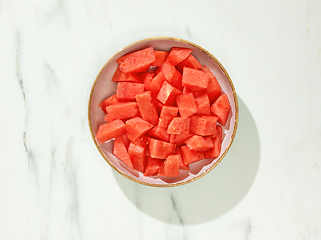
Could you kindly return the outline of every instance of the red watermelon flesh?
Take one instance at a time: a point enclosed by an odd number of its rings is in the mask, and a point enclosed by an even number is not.
[[[194,91],[198,91],[206,89],[208,86],[209,79],[207,75],[207,74],[200,70],[184,67],[183,72],[182,81],[182,85]]]
[[[126,55],[122,57],[115,61],[119,64],[119,67],[121,71],[126,73],[131,72],[138,72],[138,73],[147,71],[153,62],[155,62],[155,53],[153,47],[149,47]]]
[[[197,97],[195,97],[195,101],[197,106],[197,110],[196,114],[201,115],[210,115],[210,101],[208,96],[206,92],[201,95]]]
[[[96,134],[96,138],[98,142],[103,143],[111,139],[121,135],[125,133],[126,131],[126,126],[122,120],[114,120],[114,121],[102,124],[103,125],[100,125]]]
[[[106,107],[113,104],[117,103],[120,101],[117,98],[117,94],[115,94],[102,101],[97,105],[102,109],[105,114],[107,114]]]
[[[157,96],[157,100],[158,100],[165,105],[173,105],[175,102],[178,95],[182,94],[182,92],[178,90],[178,89],[174,87],[166,81],[164,81],[162,86]]]
[[[134,169],[131,159],[130,159],[126,145],[122,137],[123,136],[118,136],[114,138],[113,154],[117,157],[129,167],[132,169]]]
[[[158,124],[159,127],[167,128],[169,124],[174,117],[177,117],[178,113],[178,107],[170,106],[166,106],[165,104],[162,108],[160,115],[159,121]]]
[[[199,152],[191,150],[186,146],[181,146],[180,150],[183,161],[185,165],[187,165],[198,161],[204,159],[204,152]]]
[[[209,135],[215,136],[216,134],[217,117],[216,116],[198,115],[194,115],[190,117],[191,121],[190,126],[190,133],[191,133],[203,136],[211,136]]]
[[[122,100],[135,100],[135,96],[140,93],[144,92],[144,84],[140,83],[121,82],[119,82],[117,86],[117,99]]]
[[[152,138],[148,138],[148,143],[151,157],[156,158],[162,159],[166,159],[168,156],[173,154],[175,149],[175,145],[171,143],[167,142]]]
[[[214,115],[218,117],[218,123],[219,123],[223,126],[225,126],[227,121],[230,109],[231,108],[230,105],[228,98],[226,94],[222,94],[213,104],[211,107],[211,111]]]
[[[146,160],[146,154],[147,146],[146,148],[147,142],[147,138],[145,137],[141,137],[131,142],[128,149],[129,156],[132,162],[134,169],[138,170],[136,171],[144,172]]]
[[[158,175],[160,176],[169,177],[178,177],[179,175],[179,171],[180,155],[171,155],[169,156],[168,156],[161,167],[160,167]]]
[[[142,82],[139,74],[135,73],[125,73],[120,70],[119,67],[118,67],[115,72],[111,80],[111,81],[116,82],[129,82],[140,83]]]
[[[191,118],[182,119],[181,117],[176,117],[174,118],[173,118],[169,125],[167,129],[167,132],[170,134],[182,134],[189,133],[190,129]]]
[[[160,71],[161,71],[168,82],[173,86],[181,91],[183,90],[182,85],[182,75],[173,65],[166,61],[165,61],[161,67],[160,66]]]
[[[191,116],[197,112],[197,105],[196,105],[194,97],[192,93],[186,93],[188,94],[183,94],[179,95],[176,97],[176,101],[179,111],[180,115],[182,119],[185,119]]]
[[[143,119],[148,122],[154,125],[157,125],[158,123],[159,118],[158,113],[151,96],[151,92],[149,91],[145,91],[145,92],[138,94],[135,96],[138,105],[139,111],[140,112]]]
[[[221,126],[217,126],[217,132],[216,137],[212,138],[213,144],[213,148],[205,152],[204,155],[205,158],[215,158],[219,157],[221,151],[222,137],[222,128]]]
[[[156,58],[155,62],[152,63],[152,66],[155,66],[160,67],[165,61],[169,53],[170,52],[164,51],[160,51],[156,50],[154,51],[155,53],[155,60]]]
[[[192,51],[192,49],[179,47],[172,47],[172,48],[168,55],[166,60],[174,66],[186,59],[190,54]]]
[[[125,120],[138,116],[138,107],[136,102],[121,102],[106,107],[107,114],[104,119],[106,121],[110,122],[117,119]]]
[[[166,128],[158,127],[160,126],[155,126],[155,127],[151,129],[148,133],[148,136],[161,140],[168,142],[169,142],[170,135],[167,133],[167,129]]]
[[[175,66],[178,70],[179,71],[182,73],[183,73],[183,68],[186,67],[197,69],[202,69],[202,65],[198,62],[194,56],[190,54],[186,59],[179,63]]]
[[[196,135],[193,136],[185,141],[186,145],[190,150],[199,151],[203,152],[211,149],[212,147],[213,149],[213,141],[211,137],[204,137]]]
[[[153,176],[158,175],[159,170],[162,165],[163,165],[164,161],[163,159],[159,159],[153,158],[149,156],[148,156],[146,160],[146,164],[145,167],[144,176]]]
[[[152,71],[148,71],[150,72],[142,73],[140,75],[141,80],[144,85],[144,91],[149,91],[150,89],[150,84],[152,80],[155,76],[155,72]]]
[[[153,126],[153,125],[144,120],[139,117],[135,117],[126,121],[126,130],[128,138],[132,141],[134,141],[138,138],[142,136],[148,132]]]

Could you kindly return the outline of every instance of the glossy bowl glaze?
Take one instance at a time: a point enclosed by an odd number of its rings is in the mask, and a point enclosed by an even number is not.
[[[156,187],[171,187],[186,184],[195,181],[211,171],[220,163],[230,148],[236,133],[238,122],[238,105],[237,96],[231,79],[227,72],[220,62],[210,53],[201,47],[191,42],[181,39],[169,37],[154,37],[135,42],[120,50],[111,57],[100,70],[92,86],[88,104],[88,116],[89,126],[93,140],[97,148],[101,155],[110,166],[120,174],[135,182],[146,185]],[[227,94],[231,107],[231,109],[227,123],[223,130],[223,136],[221,152],[219,157],[215,159],[206,159],[190,164],[190,171],[180,171],[180,176],[175,178],[155,177],[146,177],[141,173],[130,169],[112,154],[113,145],[113,141],[109,141],[103,144],[99,144],[96,139],[95,135],[100,124],[104,123],[103,119],[105,115],[98,105],[103,100],[116,93],[117,83],[110,81],[118,65],[116,61],[119,57],[138,50],[148,47],[154,47],[155,50],[162,50],[169,51],[173,46],[191,48],[193,49],[192,53],[197,60],[203,65],[207,65],[210,70],[216,77],[221,86],[222,90]]]

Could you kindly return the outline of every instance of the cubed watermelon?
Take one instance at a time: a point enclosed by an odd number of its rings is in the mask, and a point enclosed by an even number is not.
[[[150,84],[150,89],[152,97],[152,98],[156,99],[157,96],[163,84],[163,83],[166,79],[163,74],[164,73],[159,72],[152,80]]]
[[[203,136],[208,136],[210,135],[215,136],[216,134],[216,129],[217,119],[219,119],[215,116],[209,115],[211,116],[203,115],[194,115],[189,118],[191,119],[190,126],[190,133],[191,133]]]
[[[142,136],[148,132],[153,126],[153,125],[144,120],[139,117],[135,117],[126,121],[126,130],[128,138],[132,141],[134,141],[138,138]]]
[[[155,62],[152,63],[152,66],[156,66],[159,67],[163,64],[167,57],[169,53],[170,52],[164,51],[160,51],[156,50],[154,51],[155,53],[155,60],[156,58]]]
[[[160,176],[169,177],[178,177],[179,175],[179,171],[180,155],[171,155],[169,156],[168,156],[161,167],[160,167],[158,175]]]
[[[208,150],[212,148],[213,148],[213,141],[211,137],[203,137],[198,135],[194,135],[186,140],[185,139],[186,146],[191,150],[203,152]]]
[[[197,97],[195,97],[195,101],[197,106],[197,110],[196,114],[201,115],[210,115],[210,101],[208,96],[206,92],[201,95]]]
[[[179,95],[176,97],[176,101],[179,111],[180,115],[182,119],[185,119],[191,116],[197,112],[197,106],[194,97],[192,93],[186,93],[188,94],[183,94]]]
[[[136,95],[136,100],[138,105],[139,111],[140,112],[143,119],[148,122],[154,125],[156,125],[158,124],[158,120],[159,118],[158,113],[151,96],[151,92],[150,91],[146,91],[142,93]]]
[[[135,96],[140,93],[144,92],[144,84],[140,83],[121,82],[119,82],[117,86],[117,99],[122,100],[135,100]]]
[[[187,165],[198,161],[204,159],[204,152],[199,152],[191,150],[186,146],[184,145],[185,146],[181,146],[180,150],[181,154],[181,156],[185,165]]]
[[[117,157],[129,167],[132,169],[134,169],[132,162],[129,156],[127,148],[122,136],[118,136],[114,138],[113,154]]]
[[[134,168],[135,169],[138,171],[143,172],[144,172],[146,160],[147,140],[146,136],[138,138],[136,140],[131,142],[128,149],[128,153]]]
[[[125,73],[120,70],[119,67],[118,67],[115,72],[111,80],[111,81],[116,82],[128,82],[141,83],[142,81],[139,74],[135,73]]]
[[[168,142],[169,142],[170,135],[167,132],[167,128],[163,128],[158,126],[155,126],[155,127],[151,129],[148,133],[148,136],[161,140]]]
[[[186,59],[179,63],[175,66],[178,70],[179,71],[182,73],[183,73],[183,68],[186,67],[187,67],[195,69],[202,69],[202,66],[191,53]]]
[[[125,73],[130,72],[143,72],[147,71],[153,62],[155,62],[155,53],[153,47],[149,47],[144,49],[143,49],[126,55],[120,58],[116,61],[119,65],[120,70]]]
[[[176,144],[176,146],[181,147],[179,146],[185,145],[185,140],[186,140],[192,136],[194,135],[189,133],[185,133],[183,134],[171,134],[170,137],[170,142]]]
[[[155,76],[155,72],[153,71],[147,71],[149,72],[141,73],[140,76],[141,80],[144,85],[144,90],[146,91],[150,91],[150,84],[152,80]]]
[[[117,94],[115,94],[102,101],[97,105],[102,109],[105,114],[107,114],[106,107],[113,104],[117,103],[120,101],[117,98]]]
[[[148,145],[150,150],[150,154],[152,158],[166,159],[168,156],[173,154],[175,150],[175,145],[171,143],[167,142],[152,138],[148,138]]]
[[[205,158],[215,158],[219,157],[221,151],[222,137],[222,128],[221,126],[217,126],[217,132],[216,137],[212,138],[213,144],[213,148],[205,152],[204,155]]]
[[[168,55],[166,60],[174,66],[186,59],[190,54],[192,51],[192,49],[179,47],[172,47],[172,48]]]
[[[166,130],[168,126],[171,121],[174,117],[177,117],[178,113],[178,107],[170,106],[168,106],[164,105],[161,110],[160,116],[158,124],[159,127],[166,128]]]
[[[195,69],[186,67],[184,67],[183,72],[182,81],[182,85],[194,91],[199,91],[207,88],[208,86],[209,79],[207,75],[207,74],[200,70]]]
[[[182,75],[173,65],[166,61],[165,61],[161,67],[160,66],[160,71],[161,71],[168,82],[173,86],[181,91],[183,90],[182,85]]]
[[[145,170],[144,172],[144,176],[153,176],[158,175],[159,170],[162,165],[163,165],[164,161],[164,159],[159,159],[153,158],[149,156],[148,156],[146,160]]]
[[[210,100],[210,104],[213,104],[218,98],[222,93],[222,91],[221,87],[216,78],[209,69],[206,65],[205,65],[202,66],[202,71],[206,73],[208,75],[209,79],[209,83],[207,88],[206,91],[208,95]]]
[[[112,105],[106,106],[107,114],[104,119],[106,121],[110,122],[117,119],[125,120],[138,116],[138,107],[136,102],[120,102]]]
[[[191,119],[189,118],[183,119],[180,117],[177,117],[173,118],[169,125],[167,129],[167,132],[170,134],[182,134],[189,133],[190,129],[190,125]]]
[[[175,102],[178,95],[182,94],[182,92],[178,90],[178,89],[174,87],[166,81],[164,81],[162,86],[157,96],[157,99],[162,103],[165,105],[173,105]]]
[[[227,121],[230,110],[230,104],[228,98],[229,97],[225,94],[222,94],[213,104],[211,107],[211,111],[214,115],[218,117],[218,123],[219,123],[223,126],[225,126]]]
[[[122,120],[118,120],[118,119],[111,122],[105,123],[100,125],[96,134],[96,138],[98,142],[103,143],[111,139],[121,135],[125,133],[126,131],[126,126]]]

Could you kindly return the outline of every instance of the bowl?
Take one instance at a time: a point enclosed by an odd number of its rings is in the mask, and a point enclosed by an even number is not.
[[[237,95],[231,79],[229,75],[223,66],[213,55],[203,48],[192,42],[177,38],[167,37],[154,37],[137,41],[121,49],[108,60],[101,69],[93,83],[90,94],[88,105],[88,118],[89,126],[92,138],[96,147],[105,161],[117,172],[127,178],[135,182],[145,185],[155,187],[171,187],[178,186],[190,183],[202,177],[214,169],[223,159],[229,150],[235,137],[238,123],[238,106]],[[109,141],[100,145],[96,140],[95,135],[100,124],[104,123],[103,119],[105,115],[98,105],[103,100],[116,93],[117,83],[110,81],[118,65],[116,61],[118,58],[132,52],[143,49],[147,47],[152,47],[156,50],[170,51],[173,46],[180,47],[184,47],[193,49],[192,54],[202,65],[206,65],[216,77],[222,88],[223,92],[227,94],[231,107],[227,123],[223,128],[223,134],[221,152],[219,157],[215,159],[206,159],[190,164],[190,171],[180,171],[179,177],[172,178],[164,177],[147,177],[140,173],[129,168],[119,160],[112,153],[113,145],[113,141]]]

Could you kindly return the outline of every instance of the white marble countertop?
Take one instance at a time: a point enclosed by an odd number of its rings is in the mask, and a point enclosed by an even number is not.
[[[266,1],[185,1],[181,0],[163,1],[51,0],[43,1],[1,0],[0,5],[0,135],[0,240],[81,239],[176,239],[283,239],[321,239],[321,27],[321,1]],[[151,36],[172,36],[192,41],[213,53],[229,72],[239,97],[240,117],[236,138],[226,158],[211,172],[197,181],[184,186],[166,189],[148,187],[133,182],[116,173],[101,157],[91,138],[87,121],[87,103],[91,86],[98,71],[114,52],[134,41]]]

